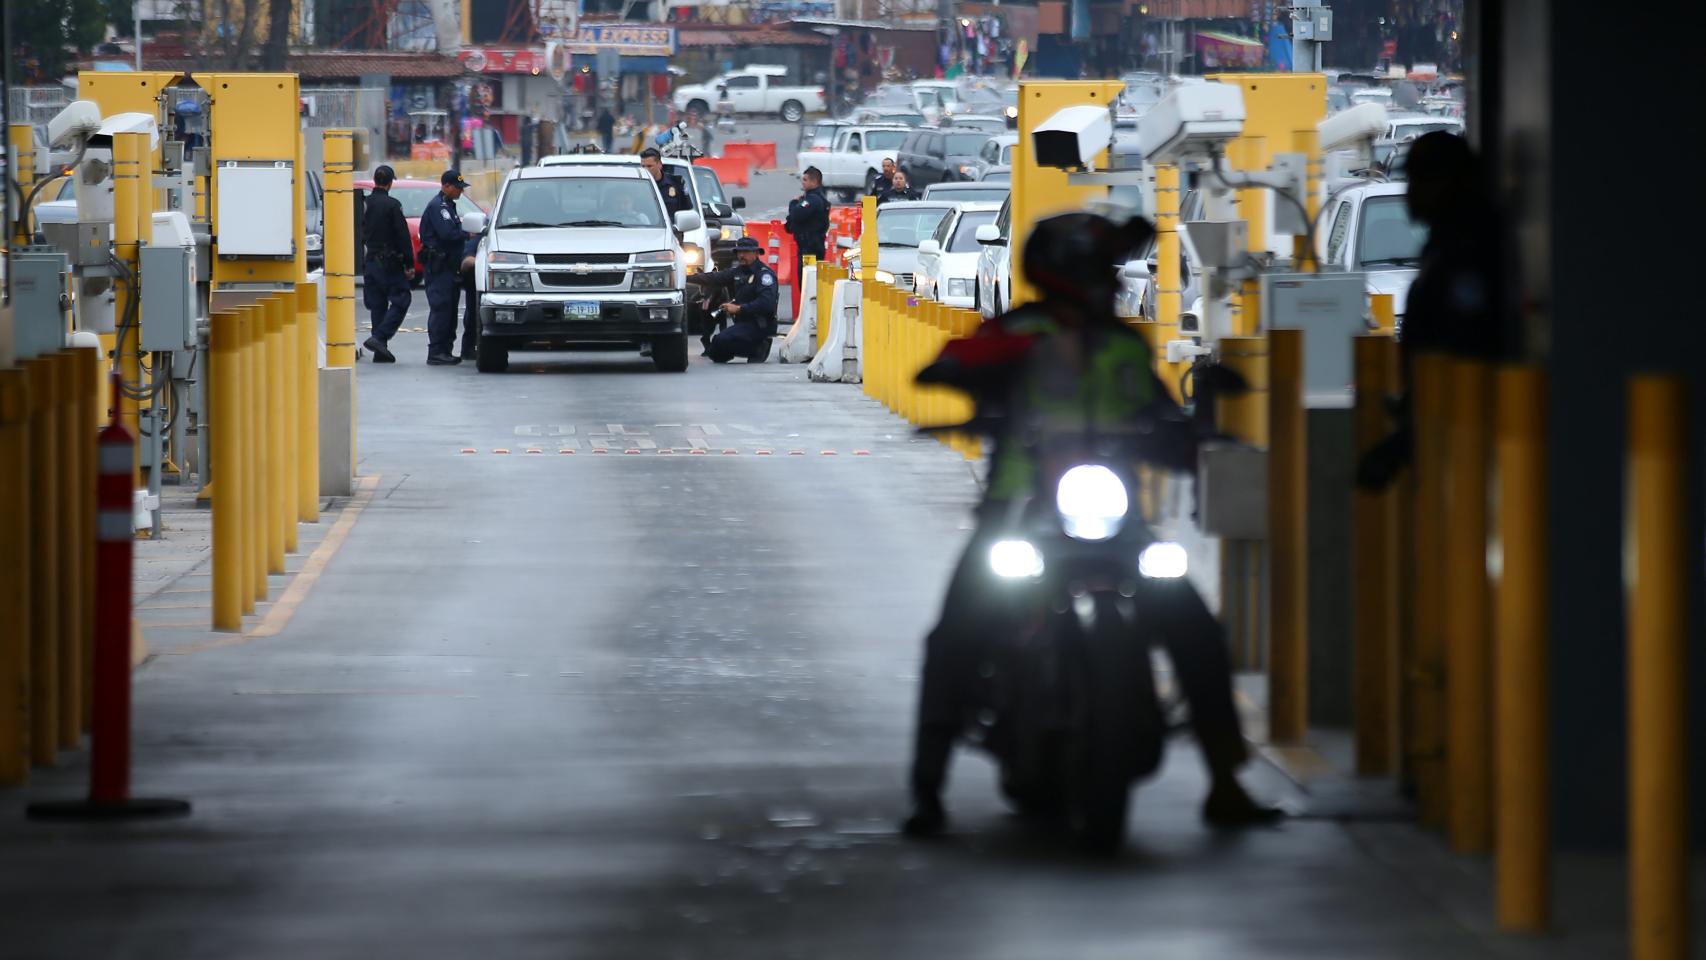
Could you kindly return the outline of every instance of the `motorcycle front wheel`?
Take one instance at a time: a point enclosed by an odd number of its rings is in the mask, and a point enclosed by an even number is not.
[[[1078,844],[1091,854],[1115,854],[1123,844],[1140,737],[1145,726],[1142,713],[1143,691],[1134,688],[1147,674],[1147,651],[1112,595],[1096,595],[1093,619],[1086,625],[1074,614],[1068,614],[1062,626],[1068,634],[1062,648],[1066,662],[1071,723],[1065,781],[1067,821]]]

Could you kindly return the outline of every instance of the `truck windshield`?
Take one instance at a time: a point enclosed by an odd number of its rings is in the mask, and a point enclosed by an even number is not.
[[[517,180],[506,191],[496,221],[496,228],[532,226],[601,226],[639,228],[662,228],[665,222],[657,187],[650,180],[604,177],[566,177],[560,178]]]
[[[865,147],[866,151],[889,151],[896,150],[907,135],[906,131],[896,130],[871,130],[866,132]]]
[[[1410,219],[1402,196],[1390,196],[1369,199],[1363,204],[1357,251],[1359,264],[1363,266],[1393,265],[1404,266],[1416,266],[1428,235],[1427,227]]]
[[[702,202],[709,204],[727,204],[717,174],[709,167],[693,167],[694,180],[701,198]]]
[[[995,223],[998,210],[967,212],[961,216],[945,252],[952,253],[967,253],[981,250],[976,240],[976,232],[979,227]]]

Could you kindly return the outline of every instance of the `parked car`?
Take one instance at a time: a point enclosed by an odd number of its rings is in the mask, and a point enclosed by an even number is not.
[[[978,227],[973,236],[981,248],[977,262],[974,295],[974,306],[986,320],[1001,314],[1011,302],[1011,256],[1010,241],[1011,219],[1011,196],[1002,204],[993,223]]]
[[[964,114],[944,118],[939,127],[945,131],[958,131],[962,132],[979,131],[992,136],[1006,133],[1008,129],[1005,119],[999,116],[972,114]]]
[[[1410,219],[1406,204],[1407,183],[1371,183],[1347,188],[1332,199],[1321,221],[1328,226],[1317,238],[1317,251],[1324,268],[1365,272],[1367,293],[1393,295],[1394,314],[1401,321],[1406,309],[1408,289],[1415,278],[1428,231],[1425,226]]]
[[[980,180],[988,179],[991,173],[1010,171],[1013,153],[1018,141],[1017,133],[1003,132],[992,137],[982,145],[974,162],[976,173],[973,179]]]
[[[781,82],[788,72],[784,66],[753,65],[720,75],[703,84],[685,85],[675,89],[672,101],[677,110],[704,116],[715,112],[725,93],[732,112],[738,114],[773,114],[788,122],[798,122],[809,112],[827,111],[827,100],[822,86],[788,86]]]
[[[424,272],[424,265],[420,259],[419,227],[421,214],[432,197],[441,191],[441,184],[430,180],[396,179],[390,189],[390,195],[399,202],[408,225],[413,249],[412,258],[416,266],[416,283],[421,282]],[[484,212],[481,206],[464,194],[457,202],[457,213]],[[353,187],[364,192],[373,189],[375,185],[371,178],[354,180]]]
[[[953,307],[972,308],[976,302],[977,262],[983,247],[975,239],[978,228],[995,222],[1002,203],[959,203],[938,225],[934,234],[920,245],[915,272],[914,289],[921,295]]]
[[[939,224],[956,206],[948,201],[893,201],[878,208],[876,228],[879,254],[873,278],[906,290],[912,290],[920,245],[933,236]],[[850,268],[859,272],[863,266],[857,248],[853,247],[854,252],[848,261]]]
[[[948,182],[929,185],[924,189],[921,199],[932,200],[945,200],[958,203],[973,202],[992,202],[997,204],[1006,199],[1010,191],[1010,185],[1005,183],[970,182]]]
[[[840,119],[821,119],[803,122],[800,126],[797,147],[798,152],[827,151],[832,144],[836,131],[849,125],[849,121]]]
[[[681,211],[670,218],[649,173],[637,166],[561,164],[512,170],[501,188],[494,217],[476,255],[476,286],[480,293],[480,335],[476,367],[484,373],[505,371],[511,351],[535,345],[561,346],[586,343],[635,345],[662,371],[686,371],[688,354],[684,291],[687,272],[683,248],[676,235],[699,229],[702,219],[697,210]]]
[[[888,126],[849,125],[837,129],[830,150],[801,153],[799,162],[802,169],[807,166],[817,166],[823,174],[825,190],[842,193],[844,200],[869,192],[881,169],[883,160],[897,158],[899,147],[909,134],[910,128],[898,125]]]
[[[991,138],[984,132],[956,132],[951,129],[919,129],[910,133],[899,149],[897,164],[907,175],[909,182],[917,187],[940,182],[976,179],[977,169],[975,163],[979,149]]]

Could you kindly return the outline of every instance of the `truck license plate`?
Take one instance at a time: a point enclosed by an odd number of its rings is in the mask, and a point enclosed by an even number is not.
[[[578,301],[580,302],[568,302],[563,305],[563,313],[565,318],[582,319],[597,319],[601,313],[601,305],[597,302]]]

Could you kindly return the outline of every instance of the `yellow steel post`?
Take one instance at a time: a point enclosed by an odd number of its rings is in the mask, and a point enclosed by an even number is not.
[[[1304,154],[1306,159],[1306,189],[1304,203],[1309,223],[1313,224],[1318,217],[1321,202],[1320,191],[1322,176],[1322,166],[1318,132],[1312,124],[1305,129],[1294,131],[1292,139],[1292,151]],[[1293,256],[1295,269],[1301,272],[1318,272],[1319,266],[1316,260],[1316,251],[1309,246],[1308,235],[1300,235],[1293,238]]]
[[[353,130],[327,130],[324,134],[325,197],[324,215],[326,224],[324,241],[327,325],[327,367],[352,367],[355,360],[354,248],[355,226],[353,222]]]
[[[28,458],[31,480],[31,586],[36,602],[30,605],[30,647],[31,683],[30,744],[32,761],[39,766],[52,766],[56,761],[58,741],[59,648],[59,551],[61,535],[59,505],[64,479],[59,473],[60,413],[58,380],[59,366],[52,356],[43,356],[25,362],[30,378],[30,448]]]
[[[1549,757],[1545,587],[1547,483],[1544,447],[1546,378],[1537,367],[1508,367],[1498,371],[1495,390],[1497,505],[1497,529],[1494,650],[1495,760],[1494,774],[1497,913],[1500,926],[1508,930],[1539,932],[1549,923],[1550,879]]]
[[[252,612],[259,603],[266,601],[269,591],[267,568],[267,534],[269,525],[264,504],[266,473],[265,442],[260,432],[264,423],[261,410],[264,405],[264,320],[259,307],[252,305],[242,308],[245,348],[243,367],[244,385],[242,430],[245,463],[244,478],[244,515],[247,521],[245,540],[248,550],[249,601],[245,604],[246,612]]]
[[[35,180],[34,126],[28,122],[9,124],[8,139],[17,167],[13,178],[22,194],[27,197],[33,188]],[[13,239],[20,244],[28,243],[30,238],[24,234],[28,211],[18,211],[18,230]]]
[[[73,414],[79,430],[72,436],[78,445],[80,462],[85,465],[69,490],[74,490],[78,505],[76,534],[83,545],[75,586],[76,601],[83,611],[78,641],[80,672],[84,682],[80,726],[85,731],[91,728],[93,713],[93,655],[96,560],[94,546],[96,539],[96,467],[98,427],[111,418],[107,406],[107,378],[103,377],[104,362],[98,347],[74,348],[78,401]]]
[[[79,536],[81,479],[84,471],[94,472],[94,461],[83,461],[81,441],[88,429],[78,421],[79,353],[66,348],[47,357],[55,366],[54,383],[58,441],[55,447],[57,461],[54,467],[60,486],[54,522],[59,531],[57,591],[52,597],[59,607],[56,623],[59,633],[54,640],[58,670],[58,745],[67,750],[80,745],[84,710],[81,638],[84,612],[77,593],[85,549],[92,549],[92,537],[86,546]]]
[[[0,368],[0,500],[9,508],[0,512],[0,608],[8,612],[0,618],[0,784],[19,785],[27,779],[31,754],[30,735],[32,669],[31,660],[31,631],[34,617],[31,575],[33,512],[31,498],[31,375],[23,368]]]
[[[298,508],[296,456],[299,411],[297,407],[297,363],[298,341],[294,291],[269,298],[279,318],[280,356],[278,366],[280,473],[280,509],[285,553],[292,554],[298,552]]]
[[[1448,389],[1445,357],[1423,353],[1412,360],[1413,453],[1411,511],[1412,575],[1410,657],[1405,670],[1409,686],[1406,748],[1416,785],[1418,818],[1424,825],[1444,825],[1447,773],[1444,761],[1444,722],[1445,622],[1446,593],[1442,528],[1449,523],[1445,495],[1445,419]]]
[[[215,630],[236,631],[241,629],[244,604],[244,519],[241,513],[244,484],[241,439],[239,428],[241,401],[241,331],[237,315],[226,311],[211,318],[209,361],[210,435],[209,448],[214,479],[212,528],[212,625]]]
[[[1371,294],[1370,299],[1371,314],[1377,328],[1382,332],[1390,334],[1395,332],[1396,326],[1394,299],[1394,294]]]
[[[1445,651],[1446,757],[1450,787],[1447,814],[1448,838],[1458,852],[1483,853],[1491,848],[1491,657],[1488,633],[1490,602],[1486,567],[1489,434],[1489,371],[1485,362],[1455,359],[1448,364],[1447,454],[1448,474],[1446,496],[1448,523],[1444,524],[1444,584],[1449,601],[1445,609],[1446,647]]]
[[[1353,496],[1353,609],[1356,771],[1363,776],[1392,774],[1399,751],[1397,739],[1399,694],[1398,565],[1398,520],[1396,491],[1373,493],[1358,489]],[[1387,410],[1388,396],[1396,392],[1398,371],[1397,343],[1388,336],[1368,335],[1357,337],[1354,348],[1355,376],[1355,434],[1359,457],[1389,436],[1392,426]]]
[[[285,369],[282,364],[285,353],[285,313],[279,297],[262,297],[259,308],[266,333],[266,347],[261,354],[266,358],[259,384],[266,398],[261,404],[261,440],[266,471],[266,571],[277,574],[285,572],[285,474],[291,466],[285,460]]]
[[[1270,440],[1268,451],[1269,635],[1269,737],[1275,743],[1301,743],[1307,734],[1308,677],[1307,592],[1308,535],[1307,512],[1307,428],[1304,409],[1304,332],[1296,329],[1269,330],[1268,400]]]
[[[144,179],[148,174],[146,133],[120,133],[112,136],[114,197],[114,255],[136,275],[139,271],[139,242],[146,239],[137,229]],[[121,380],[131,392],[143,388],[139,349],[139,322],[129,322],[130,316],[140,317],[138,284],[120,279],[116,282],[119,331],[116,346],[116,362]],[[122,393],[114,399],[120,411],[120,421],[133,438],[140,438],[138,401]],[[141,457],[133,457],[133,485],[140,486]]]
[[[1124,89],[1118,81],[1028,81],[1019,85],[1017,128],[1021,132],[1013,153],[1010,207],[1009,250],[1011,254],[1011,303],[1004,305],[1010,308],[1036,299],[1023,274],[1021,253],[1036,221],[1057,213],[1082,210],[1093,200],[1105,194],[1105,188],[1070,185],[1065,170],[1042,166],[1035,161],[1030,134],[1061,108],[1080,105],[1109,106]],[[1105,151],[1096,157],[1096,168],[1105,170],[1107,159]]]
[[[881,385],[876,374],[878,369],[876,356],[879,351],[878,313],[875,274],[879,253],[876,228],[876,198],[867,196],[861,202],[861,225],[860,248],[861,320],[864,332],[864,343],[860,360],[862,369],[863,389],[867,396],[881,400]]]
[[[1181,311],[1182,279],[1180,267],[1181,245],[1179,233],[1181,192],[1179,168],[1175,165],[1166,164],[1155,166],[1155,189],[1157,245],[1157,264],[1154,282],[1158,343],[1179,338],[1179,316]],[[1157,355],[1157,364],[1164,363],[1164,355]]]
[[[1688,392],[1684,378],[1643,374],[1629,384],[1625,570],[1627,641],[1630,956],[1635,960],[1681,960],[1690,954],[1689,868],[1688,726],[1689,606],[1695,562],[1687,518],[1690,514]]]
[[[298,440],[296,466],[298,472],[297,489],[298,502],[297,513],[299,521],[312,523],[319,521],[319,317],[317,284],[299,283],[295,287],[296,332],[298,339],[297,368]]]

